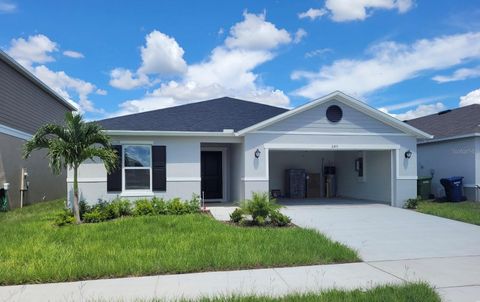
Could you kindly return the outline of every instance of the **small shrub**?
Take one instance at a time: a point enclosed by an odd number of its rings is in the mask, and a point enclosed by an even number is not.
[[[94,207],[91,211],[84,214],[84,222],[89,223],[96,223],[101,222],[107,220],[107,218],[104,211],[103,212],[102,207]]]
[[[291,222],[291,218],[286,215],[282,214],[280,211],[276,210],[277,211],[272,211],[270,214],[270,219],[271,223],[275,225],[280,227],[289,225]]]
[[[83,215],[91,210],[91,207],[83,200],[82,199],[79,203],[79,209],[80,219],[83,220]]]
[[[167,213],[167,204],[163,198],[161,198],[153,197],[151,201],[154,212],[157,215],[166,215]]]
[[[254,222],[265,222],[269,216],[271,212],[278,210],[280,207],[276,202],[276,200],[270,198],[268,193],[264,192],[265,193],[260,193],[254,192],[251,200],[246,200],[241,203],[240,206],[244,213],[251,215]]]
[[[135,201],[134,212],[135,215],[138,216],[155,215],[155,211],[153,205],[153,204],[150,200],[146,199],[140,199]]]
[[[73,224],[75,221],[74,215],[73,215],[72,211],[68,209],[65,209],[55,214],[54,224],[58,226],[62,226],[70,224]]]
[[[192,213],[191,214],[200,212],[201,208],[201,205],[200,200],[198,195],[195,194],[191,197],[193,198],[186,203],[188,209],[188,213]]]
[[[410,198],[412,199],[408,199],[405,203],[404,208],[409,209],[416,209],[418,205],[419,199],[417,198]]]
[[[261,226],[265,225],[266,221],[266,218],[262,216],[255,216],[257,217],[253,218],[253,222],[257,225]]]
[[[200,201],[197,195],[193,195],[192,199],[187,201],[183,201],[179,198],[175,198],[167,202],[163,198],[154,197],[150,200],[145,198],[137,200],[133,204],[127,199],[116,198],[110,202],[99,199],[97,204],[90,206],[84,201],[80,201],[80,210],[82,222],[90,223],[94,223],[114,219],[121,217],[134,215],[136,216],[159,215],[181,215],[191,213],[196,213],[200,212]],[[56,216],[55,224],[60,225],[69,224],[70,216],[63,212]],[[73,215],[71,219],[73,223]]]
[[[110,202],[111,203],[106,203],[103,209],[105,215],[107,219],[113,219],[121,217],[128,216],[132,215],[132,211],[130,201],[126,199],[123,199],[117,198]]]
[[[242,221],[243,217],[243,210],[239,208],[237,208],[230,214],[230,218],[233,223],[240,223]]]
[[[167,203],[167,213],[171,215],[181,215],[186,214],[190,211],[189,210],[187,206],[186,203],[182,202],[180,198],[175,198],[173,199]]]

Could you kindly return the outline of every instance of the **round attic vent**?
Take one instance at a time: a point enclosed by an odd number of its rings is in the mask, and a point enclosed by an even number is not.
[[[334,123],[339,122],[342,118],[343,114],[342,110],[339,106],[335,105],[332,105],[328,107],[326,111],[326,116],[329,121]]]

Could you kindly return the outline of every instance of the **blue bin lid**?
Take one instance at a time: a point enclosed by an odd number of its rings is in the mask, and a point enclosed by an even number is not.
[[[454,177],[449,177],[448,180],[453,181],[458,181],[463,179],[465,177],[459,176],[452,176]]]

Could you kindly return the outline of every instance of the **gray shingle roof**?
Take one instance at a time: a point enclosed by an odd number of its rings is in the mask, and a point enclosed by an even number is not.
[[[210,132],[220,132],[226,129],[240,130],[287,111],[287,109],[226,97],[220,98],[152,111],[111,118],[98,121],[98,123],[108,130],[160,131],[187,131]]]
[[[408,124],[428,133],[434,135],[434,139],[445,138],[455,136],[471,134],[476,133],[480,133],[480,103],[458,108],[448,111],[444,111],[439,113],[418,118],[407,121]]]

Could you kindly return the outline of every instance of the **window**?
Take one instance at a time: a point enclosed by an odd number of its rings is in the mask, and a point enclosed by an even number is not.
[[[123,158],[124,180],[124,190],[151,190],[151,146],[143,145],[125,145],[123,149]]]

